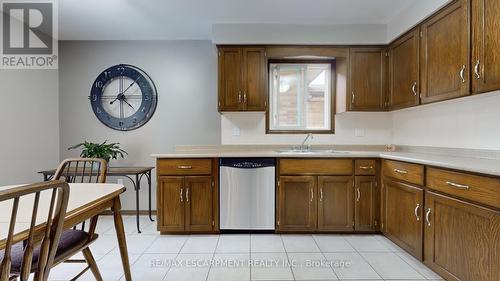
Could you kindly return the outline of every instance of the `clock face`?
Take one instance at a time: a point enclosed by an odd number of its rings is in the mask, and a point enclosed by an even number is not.
[[[111,67],[102,72],[96,79],[93,84],[89,98],[94,112],[98,119],[107,126],[113,129],[123,131],[127,131],[136,129],[148,122],[154,113],[157,105],[157,94],[155,85],[149,76],[143,71],[135,66],[120,64]]]

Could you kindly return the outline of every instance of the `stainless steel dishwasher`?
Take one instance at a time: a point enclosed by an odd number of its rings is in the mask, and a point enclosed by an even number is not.
[[[219,163],[220,169],[220,230],[274,230],[275,226],[275,159],[271,158],[221,158]]]

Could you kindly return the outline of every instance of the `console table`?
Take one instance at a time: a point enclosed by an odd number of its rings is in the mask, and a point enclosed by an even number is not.
[[[151,178],[152,178],[151,174],[153,167],[109,167],[107,171],[107,177],[124,177],[129,179],[133,184],[136,195],[136,219],[137,229],[138,233],[141,233],[140,229],[139,212],[140,208],[139,197],[139,193],[141,186],[140,184],[143,177],[145,176],[147,180],[148,184],[148,191],[149,207],[148,212],[150,221],[155,221],[152,217],[152,206],[151,191],[152,185]],[[50,170],[43,171],[37,172],[43,175],[45,181],[51,180],[56,172],[55,168]]]

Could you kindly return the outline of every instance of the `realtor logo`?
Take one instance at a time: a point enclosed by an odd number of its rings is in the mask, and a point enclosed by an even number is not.
[[[57,3],[54,1],[1,1],[1,39],[0,68],[11,69],[56,69],[58,65],[57,62]]]

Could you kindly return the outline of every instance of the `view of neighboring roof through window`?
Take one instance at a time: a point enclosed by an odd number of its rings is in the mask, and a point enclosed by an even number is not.
[[[333,61],[323,61],[319,62],[311,61],[300,62],[288,61],[270,61],[269,68],[269,84],[270,102],[268,126],[270,132],[295,132],[299,133],[308,132],[332,132],[332,83]]]

